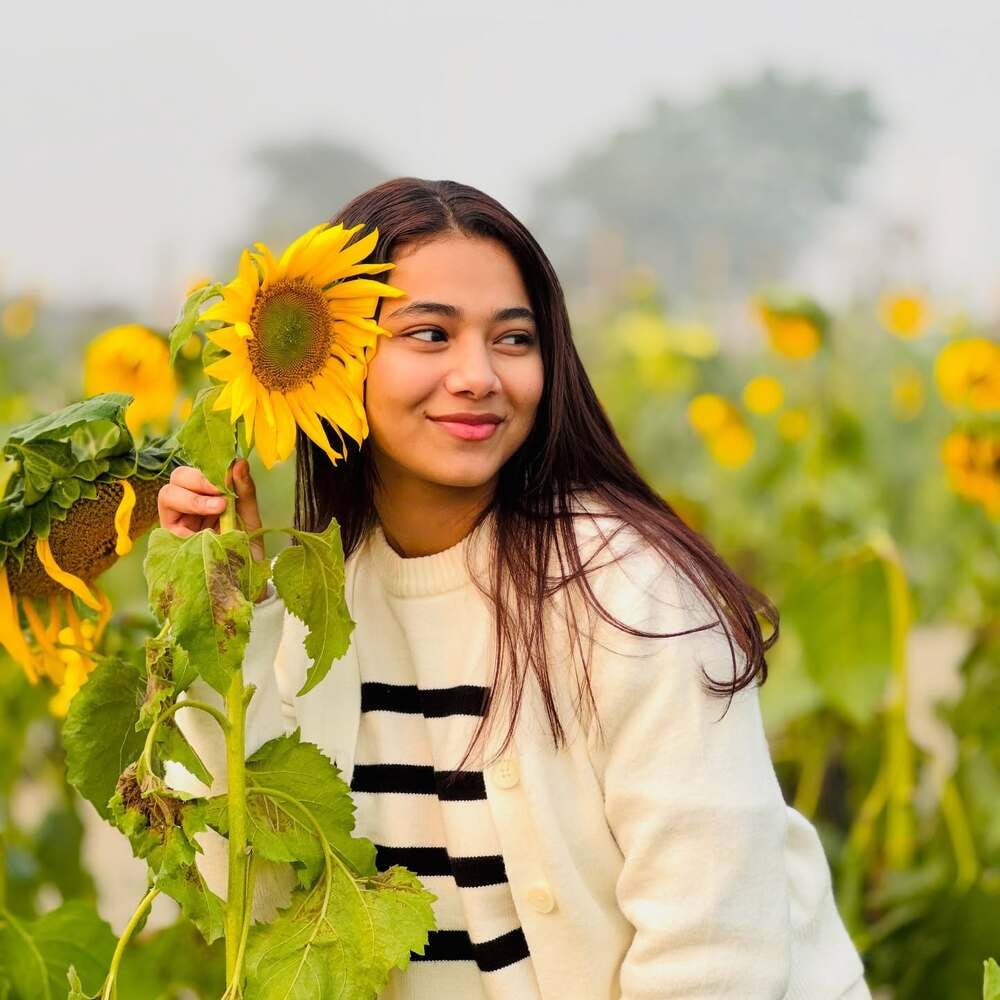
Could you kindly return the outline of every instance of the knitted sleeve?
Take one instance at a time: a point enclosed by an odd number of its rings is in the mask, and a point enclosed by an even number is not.
[[[636,929],[620,971],[621,1000],[668,1000],[672,998],[780,1000],[789,985],[791,941],[789,889],[784,850],[788,814],[769,755],[755,687],[739,692],[730,703],[704,691],[702,668],[719,681],[732,676],[732,657],[726,636],[720,626],[671,638],[635,638],[609,625],[592,657],[592,682],[604,739],[592,729],[592,758],[604,791],[606,819],[625,859],[615,893],[622,912]],[[716,621],[712,608],[690,583],[658,558],[638,552],[602,572],[597,596],[616,617],[641,630],[680,632]],[[810,877],[830,880],[825,866]]]

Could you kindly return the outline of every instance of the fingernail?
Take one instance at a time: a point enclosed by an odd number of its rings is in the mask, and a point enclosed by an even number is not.
[[[221,510],[227,505],[225,499],[216,497],[209,500],[209,503],[212,509],[216,509]]]

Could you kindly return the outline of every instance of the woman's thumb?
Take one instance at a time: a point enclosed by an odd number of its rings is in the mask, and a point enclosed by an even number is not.
[[[254,483],[250,473],[249,464],[246,459],[239,459],[234,464],[232,471],[236,497],[236,511],[246,530],[253,531],[261,528],[261,522]]]

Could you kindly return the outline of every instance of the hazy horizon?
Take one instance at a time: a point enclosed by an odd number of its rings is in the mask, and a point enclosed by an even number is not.
[[[0,83],[6,96],[0,116],[0,294],[36,291],[58,303],[122,302],[143,322],[168,322],[190,277],[216,265],[218,252],[253,212],[261,188],[246,155],[260,144],[312,138],[349,142],[398,173],[459,179],[489,191],[519,215],[529,212],[529,185],[642,115],[654,97],[691,98],[769,66],[870,90],[888,125],[860,185],[858,207],[835,217],[799,270],[802,280],[821,293],[842,292],[858,253],[878,256],[877,232],[892,223],[916,226],[921,243],[900,280],[926,281],[938,294],[996,314],[1000,309],[1000,142],[993,105],[1000,74],[991,45],[1000,34],[1000,7],[983,1],[923,12],[896,0],[869,7],[854,0],[822,9],[773,0],[745,8],[710,1],[698,7],[625,2],[610,6],[510,1],[500,10],[477,9],[446,0],[409,7],[319,9],[293,0],[254,18],[249,7],[204,8],[182,1],[156,16],[118,2],[58,13],[20,6],[8,13],[0,51]]]

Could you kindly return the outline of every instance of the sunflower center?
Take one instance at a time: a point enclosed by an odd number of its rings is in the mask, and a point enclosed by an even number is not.
[[[327,301],[320,290],[303,282],[286,280],[277,282],[260,293],[250,315],[250,325],[255,337],[247,341],[250,362],[255,375],[262,385],[273,391],[288,392],[307,382],[321,371],[329,359],[332,333]]]

